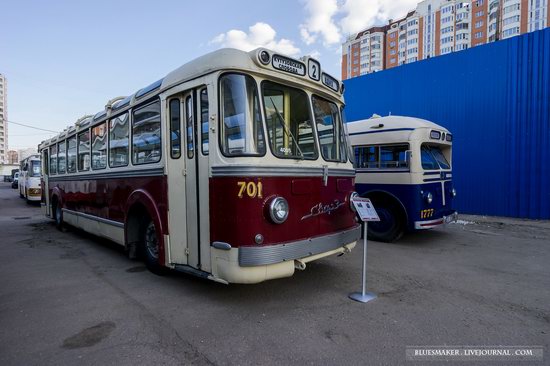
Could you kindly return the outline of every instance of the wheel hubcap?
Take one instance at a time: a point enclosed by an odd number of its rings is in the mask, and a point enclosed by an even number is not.
[[[145,236],[145,243],[148,254],[152,257],[156,259],[158,259],[158,243],[154,224],[151,222],[146,229]]]

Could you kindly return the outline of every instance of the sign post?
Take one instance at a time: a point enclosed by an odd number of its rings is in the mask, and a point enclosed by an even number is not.
[[[357,213],[363,222],[364,226],[363,237],[364,235],[364,251],[363,255],[362,278],[362,291],[352,293],[348,296],[353,300],[365,303],[375,299],[378,295],[366,291],[366,282],[367,252],[367,225],[369,221],[380,221],[377,213],[369,198],[355,197],[352,200]]]

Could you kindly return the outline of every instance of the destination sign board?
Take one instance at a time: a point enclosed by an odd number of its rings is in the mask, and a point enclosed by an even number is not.
[[[300,62],[283,56],[277,55],[273,55],[272,60],[272,64],[274,68],[283,71],[287,72],[301,76],[306,76],[306,65]]]
[[[339,91],[339,82],[333,77],[325,73],[323,73],[322,76],[322,81],[324,85],[337,92]]]

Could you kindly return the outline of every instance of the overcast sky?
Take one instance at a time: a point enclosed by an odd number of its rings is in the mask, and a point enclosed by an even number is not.
[[[122,95],[128,95],[156,80],[188,61],[221,47],[231,47],[247,50],[262,46],[296,57],[308,54],[318,57],[324,70],[340,79],[341,42],[349,35],[369,26],[384,24],[388,19],[402,16],[416,5],[417,0],[287,0],[267,1],[259,0],[201,1],[79,0],[55,1],[26,0],[3,0],[0,6],[2,25],[0,32],[0,72],[8,78],[8,119],[59,132],[85,114],[94,114],[103,108],[108,99]],[[9,149],[33,147],[51,135],[9,123]]]

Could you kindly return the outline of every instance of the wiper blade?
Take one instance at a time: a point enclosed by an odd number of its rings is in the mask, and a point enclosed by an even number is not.
[[[288,136],[290,136],[296,147],[299,153],[302,160],[305,159],[304,155],[302,151],[293,134],[287,129],[285,120],[279,111],[274,102],[272,98],[270,96],[270,100],[272,104],[279,119],[279,121],[285,132]]]

